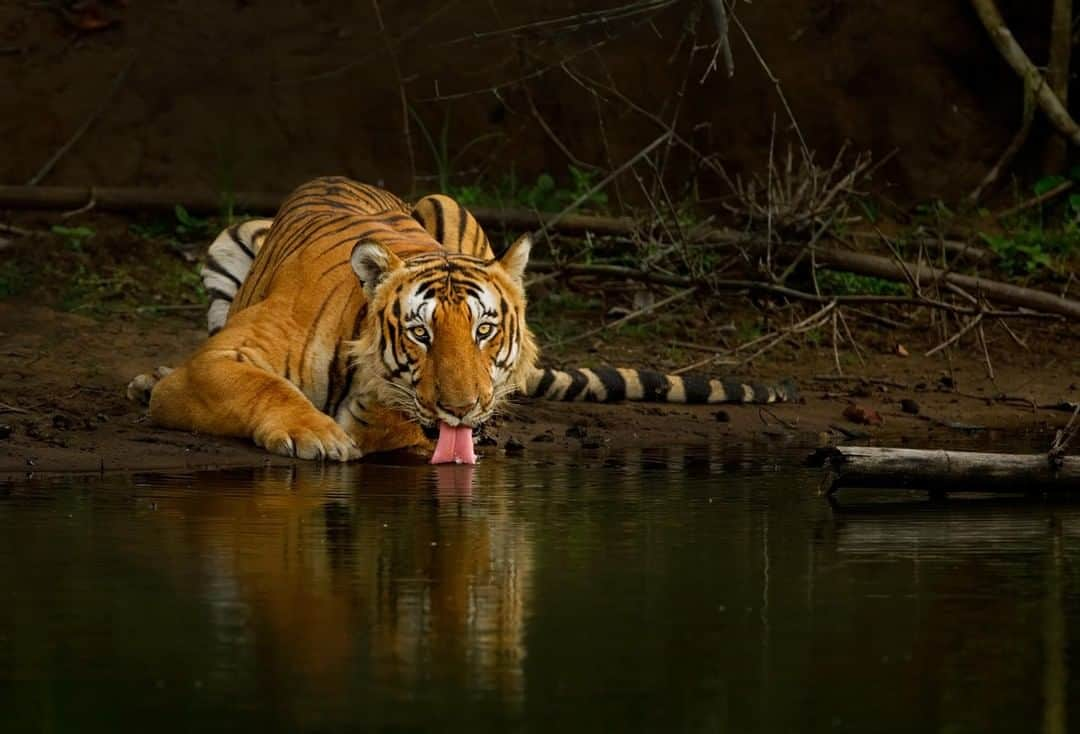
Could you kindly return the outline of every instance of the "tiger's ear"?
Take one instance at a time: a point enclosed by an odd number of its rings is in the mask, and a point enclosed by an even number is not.
[[[511,277],[520,282],[523,278],[532,245],[531,235],[525,234],[509,246],[497,261]]]
[[[351,256],[351,265],[361,284],[369,300],[373,298],[377,287],[387,275],[403,265],[401,259],[381,245],[372,243],[360,242],[353,249]]]

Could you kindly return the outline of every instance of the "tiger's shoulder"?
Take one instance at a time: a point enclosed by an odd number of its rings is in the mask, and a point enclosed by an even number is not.
[[[308,288],[300,292],[319,291],[346,272],[352,247],[361,240],[379,243],[403,259],[441,251],[491,260],[495,256],[489,240],[473,215],[457,201],[441,193],[425,196],[412,205],[386,190],[339,176],[317,178],[301,185],[288,196],[273,219],[255,219],[228,227],[211,244],[201,278],[211,301],[208,313],[208,329],[212,335],[221,329],[230,315],[267,297],[281,272],[298,273]]]

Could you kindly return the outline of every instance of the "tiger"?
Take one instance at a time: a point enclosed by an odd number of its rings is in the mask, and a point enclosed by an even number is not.
[[[531,235],[523,235],[496,255],[487,236],[471,213],[450,197],[435,193],[411,205],[386,190],[342,177],[322,177],[303,184],[288,196],[273,219],[256,219],[229,226],[211,244],[201,276],[210,301],[207,313],[208,338],[182,365],[139,375],[128,384],[128,398],[148,404],[151,422],[162,427],[247,438],[272,453],[308,459],[347,461],[369,454],[404,449],[431,452],[431,463],[475,463],[472,431],[491,419],[514,393],[550,400],[603,402],[641,400],[681,403],[769,403],[797,399],[794,383],[756,384],[622,368],[540,368],[538,344],[526,321],[525,273],[532,245]]]

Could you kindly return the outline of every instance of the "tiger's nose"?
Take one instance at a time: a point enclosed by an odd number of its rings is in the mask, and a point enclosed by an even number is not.
[[[478,405],[480,401],[479,396],[471,402],[467,402],[451,404],[442,402],[437,402],[437,407],[448,414],[458,418],[462,418],[466,415]]]

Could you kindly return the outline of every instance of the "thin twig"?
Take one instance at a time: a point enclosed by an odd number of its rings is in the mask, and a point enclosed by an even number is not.
[[[51,172],[54,167],[76,144],[89,130],[105,111],[127,77],[135,62],[135,57],[132,57],[121,69],[114,78],[111,85],[104,96],[100,100],[97,106],[73,134],[27,182],[27,186],[35,186],[39,183]]]
[[[386,30],[378,0],[371,0],[379,31],[382,36],[388,59],[396,80],[399,90],[403,131],[409,161],[410,181],[410,192],[416,192],[416,163],[412,140],[408,99],[397,55]]]
[[[691,287],[632,312],[612,322],[576,335],[565,338],[544,346],[547,348],[558,347],[590,337],[607,330],[616,329],[630,321],[651,313],[657,309],[679,300],[686,298],[696,292],[697,287]]]
[[[642,149],[637,153],[576,199],[553,217],[543,222],[540,229],[533,233],[535,238],[544,234],[564,217],[571,213],[594,196],[620,175],[665,142],[672,137],[670,131],[664,133]]]
[[[1020,212],[1043,204],[1055,198],[1061,194],[1073,188],[1076,182],[1070,180],[1066,180],[1043,193],[1028,199],[1014,206],[1008,208],[993,215],[994,218],[999,220],[1016,214]]]
[[[926,352],[924,356],[928,357],[954,344],[966,334],[981,323],[984,314],[980,312],[972,318],[958,331],[946,340],[935,347]]]

